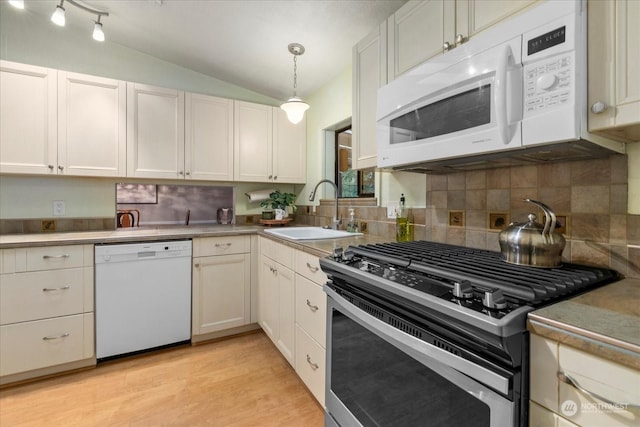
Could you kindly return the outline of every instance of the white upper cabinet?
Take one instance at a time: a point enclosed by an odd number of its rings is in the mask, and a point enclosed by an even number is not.
[[[619,0],[615,1],[588,1],[589,55],[588,71],[589,75],[589,130],[623,142],[640,141],[640,2],[633,0]]]
[[[417,65],[433,57],[455,48],[480,32],[533,4],[537,0],[493,0],[489,1],[479,0],[411,0],[404,5],[388,19],[389,77],[390,81]]]
[[[235,116],[234,135],[234,180],[239,181],[283,183],[304,183],[306,179],[306,125],[304,121],[296,125],[291,124],[286,118],[286,114],[276,107],[240,101],[236,101],[234,111]]]
[[[420,1],[414,0],[407,3],[389,18],[387,22],[387,30],[389,51],[388,60],[388,72],[391,80],[432,57],[442,53],[443,45],[446,36],[455,32],[454,22],[455,16],[455,2],[451,1],[435,0]]]
[[[297,183],[306,183],[306,119],[303,119],[299,124],[294,124],[289,121],[285,112],[280,107],[272,107],[273,111],[273,170],[274,182]]]
[[[377,160],[377,131],[376,120],[377,92],[378,88],[387,83],[387,30],[386,23],[384,23],[353,47],[353,81],[352,142],[353,151],[352,158],[352,169],[359,169],[375,167]]]
[[[57,157],[57,141],[56,100],[57,70],[4,61],[0,61],[0,173],[56,174],[58,170]]]
[[[273,127],[272,110],[270,106],[240,101],[236,101],[234,111],[235,116],[234,135],[234,178],[238,181],[272,182],[273,178],[272,166],[273,160]]]
[[[126,91],[124,82],[116,80],[2,61],[0,84],[0,119],[2,123],[0,141],[0,172],[5,173],[116,177],[126,175]]]
[[[126,82],[68,72],[58,71],[58,172],[68,175],[123,177],[126,173]]]
[[[184,158],[184,92],[176,90],[135,83],[127,83],[127,176],[132,177],[177,179],[185,177]]]
[[[184,160],[185,178],[190,179],[228,181],[233,180],[233,127],[234,117],[233,100],[191,93],[185,93],[185,150]]]

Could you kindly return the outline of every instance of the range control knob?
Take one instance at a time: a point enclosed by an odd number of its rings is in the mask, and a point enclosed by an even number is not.
[[[461,299],[469,299],[473,297],[473,289],[470,282],[465,280],[458,282],[454,282],[454,286],[452,292],[454,297]]]
[[[507,307],[507,303],[506,299],[503,294],[502,290],[498,289],[494,289],[489,291],[485,291],[482,302],[484,307],[491,309],[503,309]]]
[[[343,253],[343,249],[342,247],[338,247],[333,249],[332,257],[337,260],[343,259],[342,258]]]
[[[344,261],[351,261],[354,257],[354,253],[350,248],[346,249],[342,255],[343,262]]]

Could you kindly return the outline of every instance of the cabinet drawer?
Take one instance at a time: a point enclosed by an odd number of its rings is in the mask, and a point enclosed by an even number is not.
[[[312,281],[320,285],[324,285],[327,281],[327,277],[321,269],[319,263],[319,257],[300,251],[296,251],[296,272],[302,275]]]
[[[93,261],[91,252],[91,261],[85,264],[85,247],[90,248],[88,245],[75,245],[73,246],[58,246],[42,247],[26,248],[26,271],[34,271],[60,269],[80,267],[87,265],[91,265]],[[23,271],[17,268],[16,271]]]
[[[93,268],[85,267],[70,269],[19,273],[3,275],[0,285],[0,324],[4,325],[14,323],[93,311]]]
[[[297,325],[296,330],[296,372],[321,405],[325,407],[325,374],[326,370],[325,361],[325,350],[307,334],[307,333]]]
[[[632,409],[626,410],[624,404],[640,402],[640,372],[632,369],[567,346],[560,343],[558,352],[559,360],[559,371],[568,375],[582,387],[590,392],[601,396],[613,402],[621,403],[621,407],[611,407],[599,399],[590,397],[572,386],[560,381],[558,387],[560,411],[569,420],[583,427],[593,427],[606,426],[610,427],[629,426],[638,426],[640,421],[640,414]],[[562,412],[562,406],[568,399],[576,403],[577,413],[568,416]]]
[[[296,322],[304,329],[322,346],[326,346],[326,308],[327,300],[326,295],[320,286],[299,275],[296,275]]]
[[[235,254],[244,253],[249,253],[251,249],[249,236],[230,236],[226,237],[220,237],[202,238],[194,239],[193,244],[193,257]]]
[[[294,271],[294,256],[295,250],[291,247],[285,245],[266,238],[260,238],[260,250],[262,254],[270,258],[280,264]]]
[[[0,326],[0,376],[12,374],[89,358],[93,356],[93,314],[81,314],[51,319]]]

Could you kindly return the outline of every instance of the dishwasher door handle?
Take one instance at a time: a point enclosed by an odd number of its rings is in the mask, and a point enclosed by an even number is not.
[[[145,251],[141,252],[138,252],[137,254],[138,258],[146,258],[155,257],[156,255],[156,251]]]

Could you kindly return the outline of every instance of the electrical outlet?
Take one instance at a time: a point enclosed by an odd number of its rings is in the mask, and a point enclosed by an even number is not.
[[[390,202],[387,202],[387,218],[390,219],[395,219],[397,216],[397,211],[399,207],[399,202],[392,201],[388,201]]]
[[[65,202],[60,200],[55,200],[57,201],[53,201],[53,215],[56,216],[64,216],[65,214]]]
[[[41,231],[45,232],[48,231],[55,231],[56,227],[56,221],[54,220],[42,220],[41,223]]]

